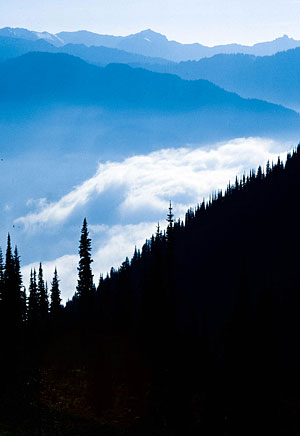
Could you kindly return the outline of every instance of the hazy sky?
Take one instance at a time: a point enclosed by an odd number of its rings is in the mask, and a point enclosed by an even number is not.
[[[63,30],[74,30],[85,29],[100,33],[125,35],[139,31],[146,28],[151,28],[167,35],[169,39],[174,39],[184,42],[199,42],[211,45],[219,43],[237,42],[248,44],[260,41],[273,39],[284,34],[300,40],[300,0],[127,0],[0,0],[0,27],[25,27],[34,30],[56,32]]]

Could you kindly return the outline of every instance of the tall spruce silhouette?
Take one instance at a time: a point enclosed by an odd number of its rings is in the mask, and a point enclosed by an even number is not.
[[[29,288],[28,309],[28,323],[29,327],[34,329],[38,327],[39,326],[40,318],[40,313],[39,298],[37,284],[36,275],[36,271],[34,268],[33,272],[31,269],[30,278]]]
[[[174,217],[172,203],[170,200],[169,207],[169,211],[166,219],[168,224],[167,229],[167,239],[171,242],[172,235],[174,224]]]
[[[2,318],[1,314],[2,310],[3,295],[4,289],[4,263],[2,250],[0,247],[0,317]]]
[[[59,280],[57,270],[55,266],[55,268],[53,278],[52,283],[51,281],[50,309],[50,313],[52,317],[53,318],[57,318],[61,312],[62,307],[61,304],[61,293],[59,287]]]
[[[43,270],[41,262],[39,265],[38,278],[37,290],[38,294],[39,304],[40,320],[41,318],[42,323],[45,323],[47,319],[49,310],[49,305],[48,296],[43,276]]]
[[[16,257],[14,257],[12,251],[10,235],[8,233],[6,256],[4,272],[4,279],[3,300],[2,298],[3,306],[3,316],[8,326],[10,326],[12,330],[17,329],[22,325],[23,318],[22,311],[22,299],[21,290],[22,282],[19,263],[19,259],[16,250]],[[15,261],[17,261],[17,266],[15,262]]]
[[[86,308],[91,302],[94,290],[93,277],[91,266],[93,261],[91,257],[91,240],[89,237],[87,222],[86,218],[84,218],[83,225],[81,231],[81,235],[79,243],[79,254],[80,258],[78,268],[78,276],[77,293],[78,301],[80,302],[81,306]]]
[[[23,286],[23,282],[22,278],[20,260],[20,256],[19,256],[17,247],[16,245],[14,252],[14,260],[15,274],[16,288],[18,295],[17,301],[18,303],[18,308],[19,316],[22,322],[25,323],[27,319],[27,300],[25,287]]]

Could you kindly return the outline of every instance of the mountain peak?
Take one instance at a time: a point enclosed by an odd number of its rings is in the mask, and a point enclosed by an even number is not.
[[[153,30],[149,28],[144,30],[143,30],[137,33],[138,34],[149,36],[158,35],[163,36],[157,32],[153,31]]]
[[[277,40],[287,41],[289,40],[293,40],[293,38],[291,38],[286,34],[284,34],[284,35],[275,39],[275,40],[279,41]]]
[[[154,31],[153,30],[149,28],[141,31],[135,34],[129,36],[132,38],[143,38],[149,41],[158,41],[167,40],[167,37],[164,35]]]

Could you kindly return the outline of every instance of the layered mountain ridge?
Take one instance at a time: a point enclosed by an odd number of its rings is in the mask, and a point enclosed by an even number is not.
[[[164,35],[149,29],[127,36],[123,36],[103,35],[83,30],[72,32],[61,32],[57,34],[52,34],[48,32],[38,32],[22,29],[5,28],[0,30],[0,36],[19,38],[35,41],[43,39],[55,46],[60,47],[67,44],[83,44],[87,46],[102,46],[121,50],[149,57],[157,57],[176,62],[191,60],[198,60],[204,57],[209,57],[219,54],[228,54],[237,53],[250,54],[258,56],[272,55],[278,52],[295,48],[300,46],[300,41],[295,40],[285,35],[274,40],[255,44],[252,46],[247,46],[239,44],[229,44],[210,47],[198,43],[186,44],[182,44],[176,41],[171,41]]]
[[[43,143],[52,146],[60,143],[62,138],[49,141],[56,132],[66,132],[67,137],[72,136],[72,148],[82,146],[82,134],[85,139],[85,143],[102,150],[111,149],[134,152],[149,151],[164,146],[175,146],[249,136],[268,136],[277,137],[283,135],[294,138],[300,130],[300,116],[291,110],[259,100],[243,99],[239,95],[228,92],[205,80],[189,81],[184,80],[175,75],[163,74],[119,64],[111,64],[104,68],[89,64],[76,57],[60,53],[29,53],[0,64],[0,120],[2,131],[2,148],[23,147],[24,137],[31,119],[35,120],[28,133],[31,144],[42,141],[35,127],[42,122],[43,130],[50,131],[42,139]]]
[[[202,59],[198,61],[191,61],[174,64],[151,66],[150,70],[164,73],[175,74],[186,80],[194,80],[203,79],[208,80],[225,89],[232,92],[236,92],[245,98],[256,98],[287,106],[299,110],[300,106],[300,84],[299,80],[300,74],[300,47],[283,52],[270,56],[257,57],[250,55],[241,54],[223,55],[217,55],[211,58]],[[150,68],[145,65],[144,68]]]

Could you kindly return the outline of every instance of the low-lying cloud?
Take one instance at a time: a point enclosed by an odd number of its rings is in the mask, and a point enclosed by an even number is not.
[[[87,216],[93,242],[93,267],[96,284],[100,273],[106,273],[113,266],[118,267],[126,256],[131,256],[135,245],[141,247],[146,238],[151,236],[155,229],[153,218],[164,221],[169,199],[173,201],[176,217],[182,217],[188,207],[192,206],[206,198],[213,192],[225,188],[229,181],[234,182],[236,175],[240,175],[259,165],[265,165],[267,161],[277,161],[278,154],[284,157],[289,147],[285,144],[279,144],[271,140],[258,138],[247,138],[218,144],[209,148],[195,148],[165,149],[145,155],[137,155],[118,162],[110,162],[100,163],[96,174],[55,202],[49,203],[45,200],[38,202],[31,202],[32,212],[17,219],[17,223],[22,223],[27,232],[42,228],[46,231],[60,224],[62,231],[73,215],[96,198],[112,189],[122,191],[121,201],[115,206],[119,224],[114,226],[109,222],[91,222]],[[72,252],[65,255],[44,264],[45,275],[48,281],[51,280],[55,265],[58,267],[64,299],[70,298],[76,289],[78,256]],[[29,277],[30,269],[38,264],[34,263],[23,268],[24,278]],[[145,218],[145,211],[151,211],[150,219]],[[105,203],[105,208],[113,205]]]
[[[276,159],[278,154],[273,152],[278,146],[274,141],[260,138],[249,138],[247,139],[239,139],[225,143],[219,144],[213,148],[193,148],[165,149],[145,155],[138,155],[126,159],[121,162],[110,162],[100,163],[96,174],[55,202],[47,203],[45,199],[39,203],[39,209],[17,219],[16,223],[23,223],[26,229],[31,229],[37,226],[51,226],[65,222],[78,209],[109,189],[121,187],[125,191],[124,198],[119,207],[120,211],[125,214],[129,211],[138,213],[140,209],[150,206],[158,211],[166,210],[166,199],[178,198],[177,205],[178,211],[182,212],[187,205],[185,199],[195,202],[211,194],[214,190],[225,187],[229,180],[235,178],[235,175],[256,167],[260,163],[264,164],[269,159]]]

